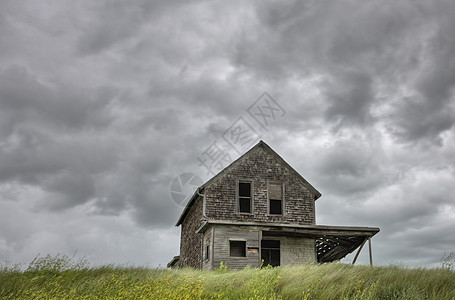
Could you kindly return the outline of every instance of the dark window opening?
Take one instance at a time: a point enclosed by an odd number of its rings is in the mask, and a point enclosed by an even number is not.
[[[206,248],[206,252],[205,259],[208,260],[209,260],[209,248],[210,250],[209,245],[207,245]]]
[[[262,240],[261,242],[261,246],[262,248],[271,249],[279,249],[280,247],[280,240]]]
[[[274,183],[270,183],[268,192],[269,198],[269,214],[280,215],[283,213],[283,186],[282,184]]]
[[[249,182],[239,182],[238,189],[239,209],[240,213],[251,213],[251,183]]]
[[[264,267],[270,265],[274,267],[276,266],[280,266],[280,241],[278,240],[262,240],[261,243],[261,258],[263,261],[263,265]]]
[[[245,257],[246,255],[246,241],[230,241],[230,256],[233,257]]]
[[[251,211],[251,202],[249,198],[239,198],[240,210],[240,212],[245,213],[250,213]]]
[[[282,201],[280,200],[275,200],[271,199],[270,202],[270,214],[276,214],[281,215],[282,213]]]
[[[239,182],[239,196],[242,197],[250,197],[251,195],[251,183],[247,182]]]

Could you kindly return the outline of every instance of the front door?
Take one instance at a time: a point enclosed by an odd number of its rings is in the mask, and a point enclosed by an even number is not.
[[[280,241],[278,240],[262,240],[261,243],[261,258],[263,261],[263,266],[265,266],[270,265],[274,267],[276,266],[280,266]]]

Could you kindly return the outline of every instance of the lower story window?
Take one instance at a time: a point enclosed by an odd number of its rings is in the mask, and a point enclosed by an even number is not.
[[[246,241],[230,241],[230,256],[233,257],[245,257],[246,255]]]

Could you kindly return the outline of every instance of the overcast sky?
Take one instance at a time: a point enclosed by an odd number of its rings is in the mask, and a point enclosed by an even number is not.
[[[455,2],[451,0],[307,1],[38,1],[0,0],[0,262],[27,263],[38,254],[77,254],[96,264],[108,263],[164,266],[179,250],[179,229],[174,226],[183,208],[169,193],[172,180],[181,173],[191,172],[205,181],[212,176],[198,160],[214,142],[234,159],[240,155],[225,141],[223,133],[240,118],[324,195],[317,202],[317,224],[376,226],[382,230],[373,240],[374,263],[431,267],[440,264],[443,254],[455,250],[455,136],[454,132],[455,112]],[[265,91],[283,108],[264,129],[247,111]],[[366,262],[368,252],[364,250],[360,263]]]

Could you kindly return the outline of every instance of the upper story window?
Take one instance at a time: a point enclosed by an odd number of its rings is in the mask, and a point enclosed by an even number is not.
[[[283,191],[283,184],[281,183],[269,183],[268,187],[269,205],[269,214],[274,215],[282,215],[283,213],[284,202]]]
[[[251,213],[252,211],[252,185],[251,181],[239,181],[238,184],[238,194],[239,212],[242,213]]]

